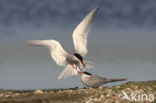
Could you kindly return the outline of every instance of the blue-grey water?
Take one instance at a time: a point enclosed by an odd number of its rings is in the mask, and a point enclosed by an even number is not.
[[[69,1],[61,0],[13,0],[0,0],[0,70],[0,88],[7,89],[38,89],[59,88],[84,87],[80,80],[80,76],[75,76],[65,79],[57,80],[57,77],[64,68],[57,66],[50,56],[47,50],[41,47],[29,47],[25,44],[27,40],[42,39],[54,39],[59,40],[65,50],[70,52],[73,51],[73,47],[72,34],[73,30],[83,17],[100,3],[100,0],[67,0]],[[156,80],[156,29],[156,12],[155,14],[156,6],[156,0],[144,0],[140,1],[132,0],[119,0],[118,2],[114,0],[103,0],[102,5],[94,19],[91,31],[88,37],[88,53],[85,59],[93,62],[94,69],[87,71],[104,77],[113,78],[128,78],[128,81],[137,81]],[[121,83],[105,84],[109,86],[121,84]]]

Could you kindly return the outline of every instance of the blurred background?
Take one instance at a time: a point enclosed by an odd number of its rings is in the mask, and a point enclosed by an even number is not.
[[[115,78],[128,78],[128,81],[138,81],[155,80],[156,78],[156,15],[156,0],[100,0],[83,0],[0,0],[0,88],[5,89],[39,89],[60,88],[83,87],[83,86],[80,80],[80,76],[76,76],[65,79],[57,80],[57,77],[64,68],[58,67],[48,54],[48,51],[41,47],[29,47],[25,44],[27,40],[50,39],[54,39],[59,40],[65,50],[69,52],[73,51],[72,32],[77,25],[88,13],[98,5],[102,5],[98,12],[96,14],[93,23],[91,31],[88,37],[88,53],[85,59],[93,62],[94,69],[87,71],[104,77]],[[105,84],[108,86],[118,85],[122,83]]]

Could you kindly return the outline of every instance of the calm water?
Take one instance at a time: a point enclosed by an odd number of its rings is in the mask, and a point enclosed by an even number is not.
[[[128,81],[136,81],[155,80],[156,76],[155,77],[156,71],[156,56],[155,54],[156,50],[155,48],[156,42],[151,40],[155,37],[154,33],[148,33],[148,37],[137,37],[139,32],[134,31],[120,32],[126,35],[133,34],[134,38],[129,35],[126,39],[124,35],[119,39],[116,35],[120,35],[113,32],[106,31],[102,35],[102,33],[93,29],[93,32],[90,33],[88,41],[88,49],[89,51],[86,59],[93,62],[94,69],[88,71],[90,72],[104,77],[115,78],[128,78]],[[13,89],[19,89],[54,88],[63,88],[74,87],[78,86],[79,87],[83,87],[80,81],[80,76],[76,76],[65,79],[57,80],[57,77],[63,68],[57,66],[54,62],[50,57],[47,50],[41,47],[28,47],[26,44],[26,40],[22,40],[16,41],[7,39],[9,41],[1,41],[0,46],[1,50],[0,55],[0,88]],[[71,38],[71,34],[68,35],[69,32],[65,32],[68,30],[63,30],[66,31],[62,33],[58,32],[58,35],[67,35],[67,37],[63,38],[64,36],[56,39],[62,43],[65,50],[72,51],[73,46]],[[54,35],[45,34],[49,40]],[[109,84],[106,86],[116,85],[121,83],[114,83],[113,84]],[[38,34],[39,31],[36,30]],[[98,39],[98,41],[93,39]],[[40,30],[43,31],[45,30]]]
[[[7,89],[38,89],[59,88],[84,87],[80,80],[80,76],[75,76],[65,79],[57,80],[57,77],[61,71],[65,68],[58,67],[55,63],[50,57],[47,50],[41,47],[29,47],[25,44],[27,40],[40,39],[54,39],[59,40],[65,50],[69,52],[73,51],[72,31],[84,16],[90,11],[97,6],[98,2],[87,0],[79,0],[78,2],[70,0],[67,2],[63,0],[22,0],[24,1],[15,0],[11,3],[10,0],[0,0],[0,11],[2,15],[0,15],[0,88]],[[155,32],[156,22],[155,18],[156,14],[154,11],[156,10],[156,6],[155,5],[156,1],[154,0],[146,1],[148,0],[136,1],[120,0],[120,2],[114,2],[114,0],[104,0],[103,5],[97,13],[95,18],[93,24],[91,31],[88,38],[88,53],[85,59],[93,62],[94,69],[87,71],[104,77],[113,78],[128,78],[128,81],[137,81],[156,80],[156,36]],[[121,84],[121,82],[118,83],[106,84],[106,86],[109,86]]]

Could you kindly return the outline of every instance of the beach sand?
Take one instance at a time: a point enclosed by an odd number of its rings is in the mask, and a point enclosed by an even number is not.
[[[156,81],[148,81],[144,82],[128,82],[124,84],[118,86],[110,87],[104,87],[102,86],[98,88],[80,88],[76,87],[76,88],[62,89],[58,89],[38,90],[5,90],[1,89],[0,92],[0,103],[133,103],[137,102],[136,103],[142,102],[143,103],[150,102],[150,100],[153,100],[152,102],[154,102],[156,101]],[[123,91],[125,91],[131,100],[124,99],[122,99],[123,97]],[[132,101],[133,98],[131,98],[132,92],[137,95],[135,95],[135,100]],[[143,97],[143,101],[141,101],[142,99],[141,97],[143,93],[144,94],[147,95]],[[155,98],[150,97],[153,95],[154,97]],[[140,100],[139,98],[140,95]],[[152,99],[155,99],[155,101],[154,100]]]

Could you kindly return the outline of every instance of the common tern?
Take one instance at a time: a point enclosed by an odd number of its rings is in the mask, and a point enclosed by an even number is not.
[[[97,7],[91,11],[80,23],[75,29],[73,32],[73,40],[75,48],[75,51],[72,53],[68,53],[62,48],[61,44],[57,41],[52,39],[50,40],[32,40],[28,41],[28,44],[32,46],[42,46],[48,48],[50,54],[52,58],[53,58],[57,65],[65,67],[65,68],[58,77],[58,79],[65,78],[69,76],[78,75],[77,70],[79,71],[83,71],[83,70],[91,68],[92,67],[88,64],[84,63],[83,57],[87,54],[87,37],[90,30],[93,18],[95,14],[99,8],[100,7]]]
[[[81,80],[83,84],[89,87],[93,87],[94,88],[98,87],[103,84],[108,83],[120,81],[122,81],[127,80],[125,78],[121,79],[110,79],[101,77],[96,75],[92,75],[91,73],[87,72],[79,72],[77,73],[81,75]]]

